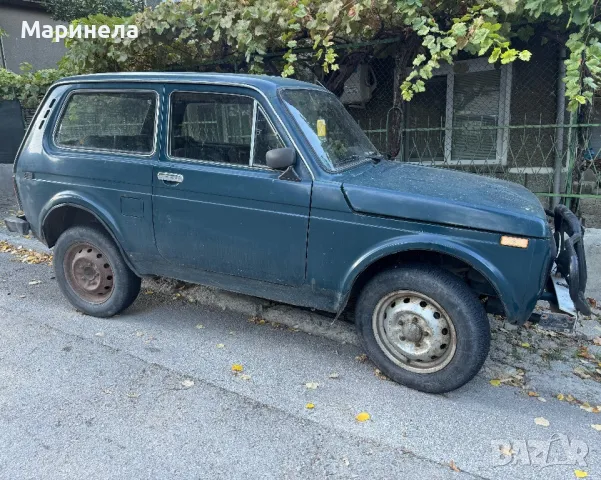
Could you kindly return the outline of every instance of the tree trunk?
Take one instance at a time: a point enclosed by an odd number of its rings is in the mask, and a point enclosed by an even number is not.
[[[400,153],[402,138],[402,130],[404,122],[405,106],[401,93],[401,85],[407,75],[407,68],[415,56],[420,45],[418,37],[412,33],[403,43],[399,44],[399,47],[395,54],[394,82],[393,89],[393,104],[391,109],[388,113],[387,123],[388,135],[387,154],[392,158],[396,158]]]

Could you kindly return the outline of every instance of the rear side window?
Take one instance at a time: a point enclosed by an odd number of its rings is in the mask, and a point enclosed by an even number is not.
[[[82,92],[72,94],[65,109],[56,132],[55,143],[60,146],[71,148],[115,151],[140,154],[149,154],[154,150],[157,101],[157,94],[151,91],[145,92],[136,91],[128,92]]]

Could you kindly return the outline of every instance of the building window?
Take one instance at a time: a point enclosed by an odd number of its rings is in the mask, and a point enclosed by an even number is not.
[[[504,128],[509,122],[511,90],[511,64],[504,65],[499,69],[484,59],[478,59],[456,62],[454,66],[445,65],[436,71],[434,77],[427,82],[426,92],[416,95],[412,101],[407,103],[402,158],[406,161],[431,161],[436,164],[446,164],[451,166],[475,164],[507,164],[508,129]]]

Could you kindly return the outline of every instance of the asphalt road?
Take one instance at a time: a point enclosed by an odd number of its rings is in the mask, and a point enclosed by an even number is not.
[[[299,478],[503,478],[575,478],[574,469],[586,471],[589,479],[601,476],[600,434],[589,426],[601,422],[601,417],[550,397],[545,404],[510,387],[494,388],[482,375],[459,391],[440,396],[423,394],[376,377],[373,364],[355,359],[363,352],[356,347],[296,331],[251,323],[246,317],[157,294],[142,295],[128,311],[115,319],[101,320],[76,313],[61,296],[50,266],[20,264],[9,254],[0,254],[0,478],[95,478]],[[555,433],[588,445],[587,465],[534,466],[536,442],[550,440]],[[522,451],[517,465],[495,466],[494,440],[512,441],[514,452],[521,442],[530,447],[529,455]],[[567,458],[557,441],[546,463]],[[362,423],[355,420],[356,413],[367,411],[372,419]],[[534,424],[536,416],[549,420],[549,428]],[[244,374],[233,375],[231,366],[243,364]],[[306,383],[318,383],[317,389],[306,388]],[[461,473],[449,468],[452,459]]]

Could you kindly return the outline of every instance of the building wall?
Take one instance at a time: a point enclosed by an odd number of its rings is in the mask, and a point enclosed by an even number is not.
[[[1,38],[3,55],[0,61],[0,66],[19,73],[21,63],[26,62],[30,63],[36,70],[56,67],[57,63],[65,53],[64,43],[54,43],[51,39],[30,37],[21,38],[22,22],[27,21],[30,26],[36,21],[40,21],[40,29],[44,25],[55,25],[59,23],[51,19],[49,14],[41,10],[24,8],[0,4],[0,28],[7,32],[7,36]]]

